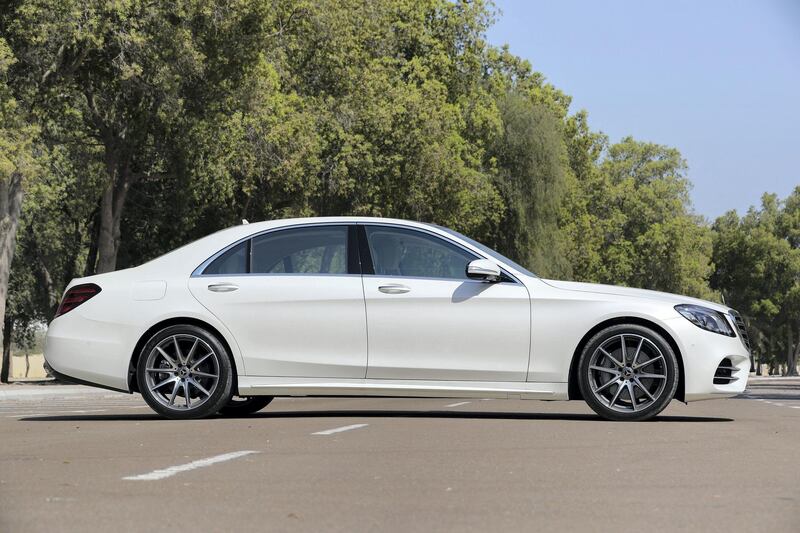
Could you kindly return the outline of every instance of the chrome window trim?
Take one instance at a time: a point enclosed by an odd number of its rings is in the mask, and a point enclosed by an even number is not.
[[[309,222],[293,224],[262,230],[239,239],[220,250],[204,261],[192,271],[190,278],[202,277],[208,278],[257,276],[348,276],[367,276],[406,279],[412,279],[440,281],[444,280],[466,282],[485,283],[479,280],[435,277],[383,276],[376,274],[326,274],[318,273],[314,274],[308,273],[248,273],[226,274],[202,274],[206,267],[221,255],[243,242],[270,233],[291,229],[325,226],[341,226],[345,228],[351,226],[366,225],[405,229],[411,231],[416,231],[430,235],[464,250],[479,259],[487,259],[495,262],[494,257],[488,257],[481,252],[474,250],[439,233],[425,228],[393,222],[330,221],[332,222]],[[524,285],[517,277],[505,268],[501,267],[501,271],[513,281],[501,281],[498,283],[513,283],[519,285]]]
[[[428,229],[391,222],[356,222],[357,225],[371,226],[390,227],[398,228],[427,234],[444,241],[469,253],[477,259],[487,259],[493,262],[497,262],[494,258],[488,257],[481,252],[472,249],[441,234],[435,232]],[[438,281],[445,280],[458,281],[462,282],[467,281],[478,283],[486,283],[483,281],[466,278],[465,279],[457,278],[431,277],[405,276],[391,276],[375,274],[361,274],[364,276],[368,276],[388,278],[409,279],[434,280]],[[508,276],[512,281],[500,281],[497,283],[511,283],[523,285],[517,277],[502,267],[500,267],[502,272]]]
[[[203,271],[217,258],[229,250],[244,242],[266,234],[286,230],[310,227],[327,226],[340,226],[346,229],[350,226],[355,225],[351,222],[312,222],[310,223],[301,223],[271,228],[254,233],[240,239],[230,244],[217,252],[197,266],[189,277],[203,277],[250,276],[265,276],[284,275],[289,276],[306,275],[309,273],[248,273],[226,274],[204,274]],[[357,276],[360,274],[324,274],[318,273],[310,275],[319,276]]]

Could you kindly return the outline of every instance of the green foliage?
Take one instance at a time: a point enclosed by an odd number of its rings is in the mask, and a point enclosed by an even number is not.
[[[757,334],[758,352],[764,356],[763,360],[773,365],[785,362],[791,374],[800,350],[800,243],[797,238],[800,218],[800,186],[785,200],[781,202],[774,194],[764,194],[760,209],[752,208],[741,219],[734,210],[718,218],[714,224],[714,261],[718,268],[711,279],[712,285],[720,290],[728,304],[739,309],[746,315]]]
[[[649,288],[713,299],[714,295],[707,286],[712,269],[709,259],[712,246],[711,231],[700,218],[692,213],[689,198],[689,182],[685,177],[686,165],[677,150],[628,138],[601,151],[596,148],[602,139],[591,140],[584,138],[598,163],[592,169],[585,160],[574,158],[586,180],[583,184],[574,185],[561,216],[570,248],[569,254],[576,278],[581,279]]]

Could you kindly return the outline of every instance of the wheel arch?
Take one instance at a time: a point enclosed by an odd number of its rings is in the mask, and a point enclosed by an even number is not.
[[[182,316],[165,319],[153,325],[142,334],[136,344],[131,355],[129,363],[127,381],[130,392],[139,392],[136,376],[136,370],[140,353],[149,339],[159,331],[171,326],[178,325],[193,325],[204,329],[216,337],[222,343],[226,350],[231,363],[233,374],[233,387],[234,395],[238,395],[238,370],[231,346],[225,337],[217,328],[205,321],[196,318]]]
[[[628,316],[622,316],[609,319],[599,323],[592,328],[582,337],[573,354],[569,369],[568,382],[568,395],[570,400],[582,400],[583,398],[579,388],[577,367],[583,350],[589,340],[601,330],[611,326],[623,324],[634,324],[652,329],[665,339],[673,350],[677,358],[679,369],[679,379],[677,389],[674,398],[685,403],[685,376],[682,355],[678,344],[670,333],[657,323],[640,317]]]

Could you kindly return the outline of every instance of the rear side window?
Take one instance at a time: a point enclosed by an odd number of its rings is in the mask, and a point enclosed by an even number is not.
[[[347,274],[347,243],[348,231],[346,226],[313,226],[309,227],[283,230],[269,233],[253,238],[251,273],[298,274]]]
[[[245,241],[226,251],[211,263],[203,272],[203,274],[216,274],[220,275],[233,274],[244,274],[248,272],[248,249],[249,241]]]

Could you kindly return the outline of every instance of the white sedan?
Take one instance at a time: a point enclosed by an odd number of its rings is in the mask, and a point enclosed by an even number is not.
[[[71,281],[47,333],[45,356],[53,374],[68,380],[126,392],[139,392],[155,411],[171,419],[257,412],[277,396],[366,396],[585,400],[598,415],[612,420],[644,420],[659,414],[671,400],[689,401],[733,396],[744,391],[750,367],[748,339],[741,316],[726,306],[682,296],[637,289],[542,279],[498,253],[455,231],[429,224],[380,218],[340,217],[283,220],[241,225],[220,231],[137,267]]]

